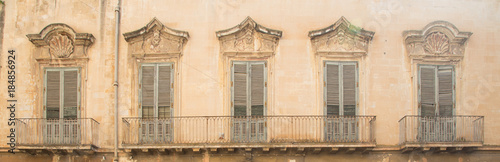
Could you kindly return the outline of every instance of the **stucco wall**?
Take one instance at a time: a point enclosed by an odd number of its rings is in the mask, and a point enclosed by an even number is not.
[[[395,146],[399,140],[398,120],[409,114],[416,114],[416,105],[413,99],[411,63],[404,48],[402,32],[406,30],[421,30],[428,24],[436,20],[443,20],[452,23],[461,31],[474,32],[467,44],[464,58],[461,62],[461,75],[456,78],[460,80],[456,114],[485,116],[484,145],[500,145],[499,109],[500,83],[500,17],[499,2],[493,0],[481,1],[392,1],[382,0],[350,1],[256,0],[182,1],[178,0],[160,1],[137,1],[123,1],[122,8],[121,33],[137,30],[145,25],[155,17],[168,27],[189,32],[190,37],[179,60],[178,79],[175,116],[204,116],[230,115],[226,90],[227,82],[218,39],[214,32],[235,26],[249,16],[258,23],[269,28],[284,31],[272,63],[272,73],[270,81],[268,115],[321,115],[323,110],[319,82],[319,75],[315,73],[321,65],[315,58],[307,32],[331,25],[343,16],[353,24],[375,33],[360,69],[360,99],[359,115],[377,115],[375,138],[378,145]],[[52,23],[65,23],[78,32],[93,34],[96,40],[89,49],[88,76],[85,80],[86,88],[82,103],[82,115],[100,121],[100,150],[109,150],[113,149],[114,119],[114,105],[113,76],[114,68],[115,0],[67,0],[62,1],[48,0],[6,0],[5,5],[5,20],[0,57],[0,106],[4,110],[0,113],[1,129],[0,147],[7,147],[8,120],[7,99],[6,64],[7,50],[16,49],[16,84],[17,102],[16,117],[42,117],[41,72],[32,54],[35,48],[25,35],[38,33],[46,26]],[[137,103],[134,99],[135,91],[134,59],[130,57],[127,43],[120,34],[119,64],[119,117],[137,116]]]

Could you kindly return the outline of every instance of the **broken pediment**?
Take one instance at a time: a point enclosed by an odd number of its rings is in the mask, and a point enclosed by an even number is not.
[[[429,24],[422,30],[416,30],[404,31],[403,35],[407,52],[411,59],[417,59],[435,61],[458,61],[463,58],[467,41],[472,34],[471,32],[461,32],[452,24],[448,22],[444,21],[436,21]]]
[[[317,30],[310,31],[309,34],[314,51],[317,55],[323,53],[328,55],[335,54],[340,54],[348,56],[360,56],[366,55],[368,50],[368,46],[374,35],[374,32],[368,31],[353,25],[348,21],[347,21],[345,17],[341,17],[338,21],[331,25],[325,28]]]
[[[216,34],[219,39],[221,47],[221,52],[225,54],[234,53],[265,53],[274,54],[277,48],[278,42],[282,35],[282,31],[267,28],[257,23],[248,16],[245,20],[236,26],[225,30],[217,31]]]
[[[87,48],[92,45],[95,39],[92,34],[86,33],[77,33],[69,26],[65,24],[59,23],[47,25],[39,34],[28,34],[27,36],[32,43],[37,47],[34,54],[37,60],[50,59],[52,60],[57,59],[72,59],[87,58]]]
[[[129,44],[129,49],[131,52],[132,56],[137,57],[167,55],[181,55],[183,48],[189,37],[188,32],[177,30],[172,29],[165,26],[160,21],[155,18],[152,19],[147,25],[137,30],[123,34],[125,39]]]

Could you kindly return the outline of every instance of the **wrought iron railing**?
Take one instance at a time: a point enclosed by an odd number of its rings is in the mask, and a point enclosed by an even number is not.
[[[483,143],[484,123],[484,116],[451,116],[447,117],[441,116],[420,116],[408,115],[399,120],[400,130],[400,144],[406,144],[417,143],[421,144],[428,143]]]
[[[87,145],[97,147],[99,138],[98,136],[99,122],[91,118],[65,119],[30,118],[18,118],[16,121],[16,141],[18,145],[23,146],[78,146]]]
[[[247,116],[201,116],[197,117],[148,118],[128,117],[123,119],[123,145],[140,145],[145,144],[152,145],[171,144],[194,143],[290,143],[308,142],[341,143],[366,143],[375,144],[374,132],[375,116]]]

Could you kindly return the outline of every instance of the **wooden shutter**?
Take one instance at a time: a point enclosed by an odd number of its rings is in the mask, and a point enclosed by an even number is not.
[[[78,118],[78,71],[76,70],[65,70],[64,72],[63,70],[64,80],[64,100],[63,104],[64,108],[63,110],[64,118],[71,118],[73,119]]]
[[[143,118],[154,117],[154,75],[155,69],[154,71],[154,66],[142,66],[142,74],[141,91],[142,99],[141,97],[142,112],[142,116]]]
[[[451,66],[439,66],[437,70],[438,70],[439,90],[439,99],[438,97],[439,105],[439,115],[442,116],[452,116],[453,114],[453,74],[452,76],[453,67]]]
[[[158,117],[162,118],[166,117],[170,117],[171,95],[170,97],[172,87],[171,83],[171,70],[172,72],[171,66],[158,66],[159,71],[158,74]]]
[[[354,65],[347,65],[345,63],[342,67],[343,71],[342,77],[343,83],[342,81],[343,93],[343,115],[352,116],[356,115],[356,66]]]
[[[434,116],[436,112],[436,91],[435,93],[436,85],[436,72],[435,67],[425,66],[421,66],[420,69],[420,86],[419,84],[420,90],[420,110],[421,116]]]
[[[327,64],[326,67],[326,97],[327,111],[327,115],[340,115],[339,111],[340,107],[340,98],[339,94],[340,89],[339,82],[339,65],[331,64]]]
[[[61,79],[60,75],[60,71],[46,71],[46,118],[59,118],[60,113],[60,79]]]
[[[264,86],[265,83],[264,78],[264,73],[265,67],[264,69],[264,64],[251,64],[251,78],[250,76],[251,82],[251,115],[254,116],[263,116],[264,114],[264,95],[265,97]]]
[[[235,116],[246,116],[247,114],[246,110],[247,108],[247,64],[239,64],[235,63],[233,66],[234,69],[233,74],[233,79],[234,77],[233,84],[234,103],[233,114]]]

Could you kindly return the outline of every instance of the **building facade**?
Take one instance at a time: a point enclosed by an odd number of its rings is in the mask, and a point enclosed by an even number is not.
[[[20,1],[8,0],[3,2],[0,17],[0,92],[1,119],[0,158],[9,161],[157,161],[440,161],[493,161],[500,159],[499,112],[496,107],[500,93],[500,14],[497,1],[409,1],[376,0],[356,1],[260,1],[238,0],[190,1],[143,1],[96,0],[82,1],[28,0]]]

